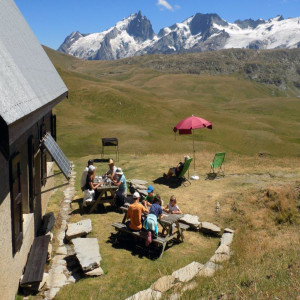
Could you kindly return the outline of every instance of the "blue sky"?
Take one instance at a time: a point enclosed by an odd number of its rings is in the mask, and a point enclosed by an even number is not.
[[[184,20],[198,12],[203,13],[217,13],[224,19],[230,22],[240,19],[245,19],[249,18],[256,19],[261,18],[268,19],[280,14],[286,17],[300,17],[300,0],[87,0],[83,1],[73,0],[15,0],[17,5],[37,37],[41,43],[52,48],[57,49],[64,40],[67,35],[74,31],[78,31],[85,33],[99,32],[107,29],[125,17],[140,10],[151,21],[153,28],[156,33],[162,28]]]

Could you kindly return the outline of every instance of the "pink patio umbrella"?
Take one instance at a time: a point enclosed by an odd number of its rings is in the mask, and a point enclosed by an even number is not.
[[[192,116],[185,119],[179,122],[172,130],[176,133],[178,131],[180,135],[183,134],[192,134],[193,136],[193,144],[194,162],[194,173],[195,171],[195,155],[194,136],[194,130],[196,129],[205,128],[212,129],[212,123],[202,118],[192,115]]]

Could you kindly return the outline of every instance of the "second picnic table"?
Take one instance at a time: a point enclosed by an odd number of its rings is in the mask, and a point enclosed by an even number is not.
[[[180,220],[183,216],[183,214],[164,214],[162,219],[158,220],[159,224],[164,228],[165,235],[160,234],[159,236],[153,239],[153,243],[162,245],[161,257],[163,253],[168,242],[174,239],[178,242],[184,242],[184,236],[183,231],[189,228],[189,226],[180,222]],[[139,232],[133,232],[128,229],[125,224],[127,211],[128,211],[128,206],[122,206],[121,208],[124,213],[124,217],[123,218],[122,223],[116,223],[112,224],[118,232],[125,232],[133,235],[138,236],[144,240],[147,236],[143,230]]]

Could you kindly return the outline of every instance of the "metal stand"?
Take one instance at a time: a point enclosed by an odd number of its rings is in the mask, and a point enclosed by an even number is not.
[[[105,157],[104,156],[104,147],[115,147],[115,160],[118,161],[119,161],[119,156],[118,143],[118,139],[116,138],[102,138],[102,145],[101,158]]]

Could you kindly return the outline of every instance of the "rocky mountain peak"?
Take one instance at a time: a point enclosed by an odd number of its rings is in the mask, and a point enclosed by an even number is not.
[[[266,22],[265,20],[261,19],[255,20],[251,19],[247,19],[245,20],[236,20],[234,23],[238,25],[240,28],[244,29],[249,27],[254,29],[255,28],[259,25],[261,24],[265,24]]]
[[[191,33],[192,35],[196,35],[200,33],[203,35],[207,35],[205,34],[210,30],[212,25],[215,24],[219,25],[226,26],[229,24],[221,18],[216,14],[205,14],[197,13],[192,19],[190,23],[190,27]]]
[[[128,34],[132,36],[140,41],[144,41],[150,39],[154,39],[152,38],[156,35],[155,34],[153,30],[151,22],[147,19],[147,17],[142,15],[141,11],[139,11],[135,16],[129,23],[127,29]]]
[[[70,35],[66,37],[63,43],[58,49],[58,51],[65,53],[69,53],[67,51],[71,45],[75,42],[80,38],[84,36],[86,36],[86,34],[84,35],[79,32],[80,31],[75,31],[70,34]]]

